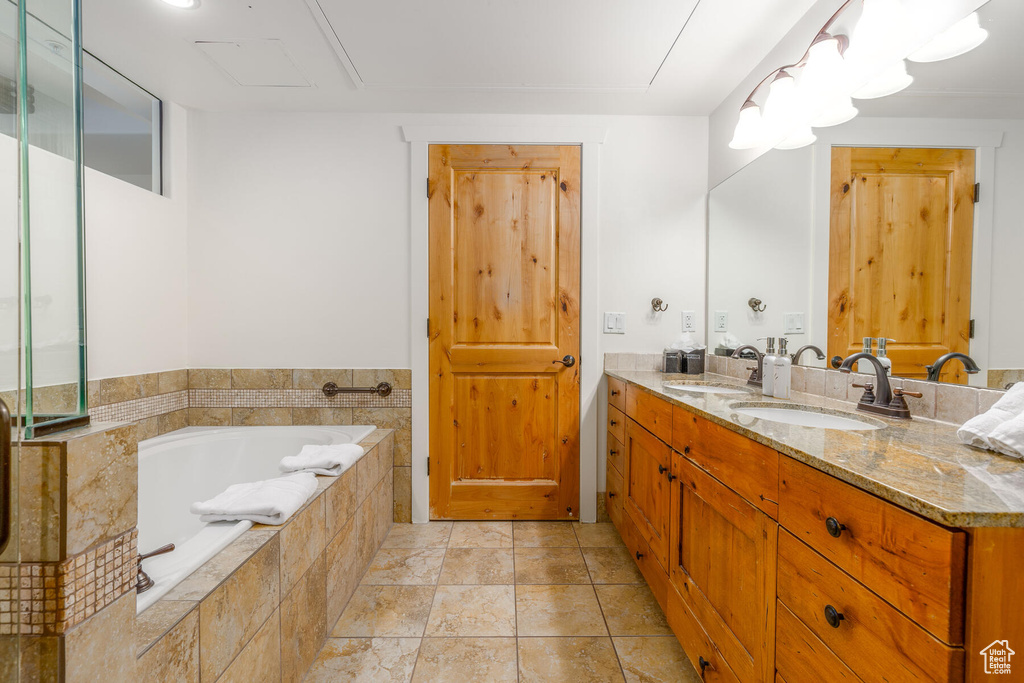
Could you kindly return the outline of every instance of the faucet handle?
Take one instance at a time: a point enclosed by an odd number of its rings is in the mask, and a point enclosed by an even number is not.
[[[139,555],[137,559],[139,563],[148,558],[168,553],[176,549],[174,543],[169,543],[148,553]]]
[[[871,382],[866,382],[862,384],[854,383],[850,386],[857,388],[863,388],[869,391],[873,391],[875,385]]]
[[[894,396],[909,396],[917,398],[922,398],[924,393],[918,392],[908,391],[901,388],[894,388],[893,391]]]
[[[874,388],[874,384],[871,382],[865,382],[862,384],[854,383],[850,386],[857,388],[862,388],[865,390],[860,400],[860,403],[873,403],[875,400],[875,396],[873,392]]]

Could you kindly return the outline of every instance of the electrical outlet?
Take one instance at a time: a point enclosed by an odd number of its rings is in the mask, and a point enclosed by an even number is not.
[[[784,313],[784,334],[804,334],[804,313]]]
[[[728,332],[728,311],[716,311],[714,314],[714,332]]]
[[[696,332],[696,315],[694,311],[682,311],[681,315],[682,317],[682,332]]]
[[[626,314],[619,312],[605,312],[603,333],[607,334],[625,334],[625,320]]]

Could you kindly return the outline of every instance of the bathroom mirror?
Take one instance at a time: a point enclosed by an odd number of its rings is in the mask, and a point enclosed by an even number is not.
[[[940,381],[1000,388],[1024,379],[1024,359],[1018,351],[1023,333],[1024,237],[1014,203],[1024,162],[1024,57],[1015,42],[1018,28],[1024,28],[1024,4],[991,2],[979,10],[982,25],[990,31],[988,40],[969,54],[939,63],[906,63],[915,83],[898,94],[875,100],[854,100],[861,114],[842,126],[815,129],[817,142],[801,149],[766,153],[711,190],[709,197],[708,275],[708,346],[712,350],[726,342],[764,344],[757,338],[786,336],[791,353],[810,343],[825,352],[825,361],[808,352],[799,364],[827,367],[831,358],[861,351],[863,337],[889,337],[887,352],[897,376],[927,379],[927,367],[949,351],[969,354],[980,370],[970,375],[958,359],[944,365]],[[751,299],[761,299],[757,312],[749,304]]]

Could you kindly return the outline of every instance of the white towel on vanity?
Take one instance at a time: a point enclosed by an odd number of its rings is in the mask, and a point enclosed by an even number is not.
[[[279,465],[281,472],[307,472],[327,476],[338,476],[354,465],[363,454],[364,450],[360,445],[350,444],[320,445],[305,445],[298,455],[284,457]]]
[[[1024,460],[1024,413],[998,425],[989,436],[989,441],[993,449],[1008,456]]]
[[[1000,450],[991,442],[991,437],[1002,424],[1010,421],[1024,414],[1024,383],[1016,383],[988,411],[969,420],[958,431],[958,438],[964,443],[979,448],[994,450]]]
[[[223,492],[208,501],[192,503],[191,512],[199,515],[202,522],[247,520],[268,525],[280,525],[289,519],[309,498],[317,489],[316,476],[310,473],[300,473],[269,480],[231,485]]]

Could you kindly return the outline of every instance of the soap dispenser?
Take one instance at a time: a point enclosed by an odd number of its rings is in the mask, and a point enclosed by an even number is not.
[[[862,361],[858,361],[856,365],[856,372],[861,373],[868,373],[873,372],[873,370],[868,362]],[[862,352],[872,354],[874,338],[870,337],[863,337],[863,345]]]
[[[775,352],[775,338],[771,337],[761,338],[766,340],[766,351],[762,360],[762,394],[769,397],[774,396],[774,383],[775,377],[774,373],[775,363],[777,359]]]
[[[887,376],[891,376],[892,363],[891,359],[887,357],[887,352],[886,347],[887,341],[895,341],[894,339],[878,338],[877,341],[877,358],[884,368]]]
[[[774,364],[774,376],[773,389],[775,398],[784,399],[789,399],[791,390],[791,372],[792,360],[788,353],[787,345],[788,341],[784,336],[779,339],[779,352]]]

